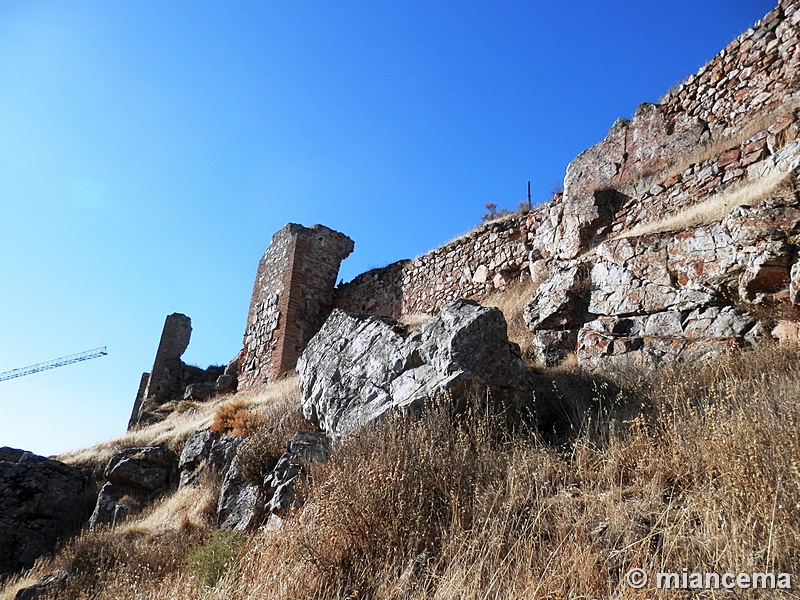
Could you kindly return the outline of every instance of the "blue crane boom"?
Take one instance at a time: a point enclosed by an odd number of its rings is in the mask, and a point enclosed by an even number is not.
[[[107,347],[102,347],[63,357],[49,361],[32,365],[31,366],[0,372],[0,381],[4,381],[63,366],[107,355]]]

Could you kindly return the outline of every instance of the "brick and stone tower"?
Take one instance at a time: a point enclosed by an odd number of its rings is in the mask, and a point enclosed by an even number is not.
[[[346,235],[321,225],[310,228],[290,223],[276,233],[258,266],[239,363],[239,389],[248,389],[276,379],[295,368],[297,360],[311,337],[319,330],[332,309],[334,298],[334,291],[340,263],[353,251],[354,242]]]

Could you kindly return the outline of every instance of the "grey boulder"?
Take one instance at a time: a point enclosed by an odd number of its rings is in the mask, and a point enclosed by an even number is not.
[[[178,463],[179,477],[179,488],[183,487],[195,481],[202,466],[208,460],[211,449],[215,443],[220,438],[218,434],[213,432],[208,429],[196,431],[190,435],[185,444]]]
[[[70,525],[70,520],[78,517],[87,487],[87,482],[80,471],[63,463],[20,450],[5,447],[0,449],[0,574],[7,573],[32,566],[36,558],[52,550],[58,538]]]
[[[143,505],[157,497],[172,487],[177,478],[177,458],[173,452],[161,446],[129,448],[116,453],[110,460],[105,470],[106,481],[101,490],[93,513],[88,526],[93,528],[101,524],[117,524]]]
[[[488,390],[496,402],[519,403],[528,401],[531,397],[518,347],[508,341],[505,320],[499,309],[484,307],[474,301],[458,300],[443,308],[439,315],[424,323],[419,330],[409,334],[389,318],[352,314],[335,309],[321,329],[311,340],[298,361],[303,412],[306,417],[331,436],[337,437],[380,417],[390,410],[403,410],[413,414],[431,400],[447,396],[457,403],[456,408],[461,409],[469,396],[485,398]]]
[[[328,462],[330,455],[330,451],[326,437],[323,433],[299,430],[287,444],[287,451],[281,456],[273,470],[265,477],[264,486],[269,499],[266,506],[269,513],[285,518],[291,509],[299,508],[304,502],[297,485],[306,482],[307,472],[304,464],[311,462]]]
[[[242,443],[241,438],[234,448],[237,453],[233,458],[225,474],[220,491],[217,508],[217,520],[220,528],[238,531],[251,531],[258,527],[263,520],[265,500],[264,494],[260,487],[247,481],[240,469],[238,450]]]

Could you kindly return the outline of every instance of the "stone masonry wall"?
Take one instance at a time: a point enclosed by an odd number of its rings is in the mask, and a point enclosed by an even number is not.
[[[381,268],[376,268],[359,275],[350,282],[337,286],[335,300],[335,307],[352,313],[384,316],[397,319],[402,315],[403,301],[403,283],[408,266],[412,262],[408,260],[402,260]]]
[[[166,317],[153,366],[150,373],[143,373],[129,423],[129,428],[147,420],[147,416],[153,408],[168,401],[179,397],[182,392],[182,373],[184,365],[181,358],[189,344],[191,333],[191,319],[185,315],[178,313],[174,313]]]
[[[726,47],[706,65],[676,88],[670,91],[661,101],[669,115],[684,114],[689,117],[703,120],[717,129],[737,128],[742,115],[767,112],[785,101],[786,96],[797,93],[800,61],[797,51],[798,42],[797,29],[800,24],[800,12],[794,0],[781,0],[778,6]]]
[[[309,339],[322,325],[333,305],[333,293],[340,262],[352,252],[354,244],[347,236],[320,225],[308,228],[295,224],[288,224],[273,236],[271,244],[259,263],[252,296],[244,338],[244,345],[239,362],[239,389],[247,389],[275,379],[294,368],[296,361]]]
[[[657,103],[640,105],[631,120],[617,119],[604,139],[578,156],[567,166],[563,193],[533,210],[488,223],[424,255],[369,271],[338,287],[333,298],[327,285],[334,280],[339,262],[353,247],[340,239],[318,257],[314,240],[292,224],[277,234],[259,266],[240,365],[244,388],[274,378],[293,367],[300,351],[328,313],[330,303],[347,311],[396,317],[434,313],[458,297],[478,299],[517,280],[532,278],[537,289],[525,312],[535,348],[546,362],[572,352],[592,363],[650,347],[647,357],[678,356],[689,346],[703,354],[716,343],[749,343],[760,338],[771,324],[755,317],[751,306],[789,302],[784,314],[793,315],[800,296],[800,271],[794,239],[798,231],[796,174],[800,167],[800,13],[794,2],[780,0],[777,7]],[[729,277],[710,281],[714,261],[728,265]]]
[[[635,208],[635,215],[625,223],[625,227],[663,217],[665,204],[647,193],[694,175],[703,181],[696,187],[719,191],[720,186],[739,183],[750,174],[738,164],[713,181],[718,173],[707,179],[706,165],[698,168],[698,164],[731,151],[756,150],[750,145],[767,130],[765,138],[787,143],[774,130],[800,106],[800,55],[797,51],[800,27],[800,13],[792,3],[782,2],[768,16],[735,40],[696,75],[691,76],[657,105],[642,104],[631,121],[620,119],[613,126],[604,140],[581,154],[568,166],[565,181],[565,198],[554,219],[555,225],[540,232],[536,246],[543,255],[567,259],[575,258],[604,239],[611,232],[608,228],[619,210]],[[706,194],[688,193],[682,199],[680,208],[703,201]],[[756,160],[762,157],[752,156],[748,160]]]
[[[193,384],[202,384],[211,391],[217,379],[224,371],[224,367],[210,366],[205,369],[185,364],[181,359],[189,343],[192,329],[191,320],[188,316],[178,313],[173,313],[166,318],[153,366],[150,373],[143,373],[140,382],[131,416],[128,425],[129,429],[141,424],[147,424],[158,420],[164,415],[159,415],[159,408],[166,403],[183,399],[187,388]]]
[[[479,298],[530,272],[534,278],[542,277],[540,259],[572,260],[608,238],[624,234],[636,226],[664,219],[720,193],[772,175],[791,174],[796,167],[796,151],[791,143],[800,136],[796,92],[800,87],[800,55],[797,51],[800,26],[800,11],[790,2],[782,0],[778,7],[726,47],[711,62],[667,94],[660,105],[642,104],[631,121],[619,119],[605,139],[579,156],[568,166],[563,195],[525,215],[518,215],[486,225],[420,257],[363,274],[337,289],[337,306],[343,309],[397,317],[403,314],[436,312],[447,302],[459,297]]]
[[[402,260],[380,269],[373,269],[338,287],[336,295],[336,307],[351,312],[372,314],[396,318],[411,314],[435,314],[445,305],[459,298],[480,298],[497,289],[504,289],[510,282],[528,277],[530,249],[538,223],[546,216],[546,207],[541,207],[524,214],[516,214],[482,225],[471,232],[456,239],[413,260]]]
[[[187,316],[177,312],[167,316],[151,373],[144,394],[144,401],[162,402],[172,399],[181,393],[181,376],[182,366],[181,357],[188,346],[192,332],[191,319]]]

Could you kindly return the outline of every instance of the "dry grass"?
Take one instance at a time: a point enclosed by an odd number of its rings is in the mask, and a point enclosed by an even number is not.
[[[332,462],[315,470],[307,505],[282,531],[256,533],[241,561],[204,598],[464,598],[671,598],[691,596],[673,590],[640,592],[627,588],[622,577],[632,566],[650,571],[749,572],[797,572],[800,565],[800,445],[796,433],[800,417],[800,380],[795,373],[799,350],[770,347],[749,355],[725,357],[709,365],[669,369],[653,380],[638,380],[637,416],[622,419],[626,411],[611,411],[596,426],[584,428],[567,448],[554,448],[531,434],[503,435],[501,424],[490,415],[473,415],[466,425],[439,411],[415,423],[395,418],[361,432],[339,448]]]
[[[619,238],[635,237],[670,231],[678,231],[720,221],[738,206],[755,206],[767,198],[792,193],[795,174],[777,169],[754,181],[750,181],[730,188],[721,193],[713,195],[706,200],[657,221],[640,224],[620,234]]]
[[[506,318],[507,322],[509,340],[518,344],[522,351],[523,355],[527,355],[532,334],[524,322],[523,315],[525,307],[530,301],[536,289],[538,284],[528,278],[522,280],[516,280],[508,285],[505,289],[496,291],[479,300],[482,305],[499,308]]]
[[[121,525],[117,530],[122,535],[139,533],[155,537],[188,530],[204,530],[210,528],[215,522],[215,513],[218,490],[209,484],[204,486],[185,486],[173,494],[163,499],[137,517]]]
[[[747,354],[724,356],[710,363],[667,368],[652,377],[630,371],[622,389],[567,368],[551,374],[562,400],[583,406],[564,412],[572,422],[572,433],[555,445],[523,426],[509,429],[506,415],[475,411],[460,416],[434,409],[415,422],[397,416],[367,428],[342,442],[329,463],[313,467],[304,507],[279,531],[260,531],[251,536],[239,556],[212,589],[201,589],[192,578],[185,558],[209,538],[201,508],[214,494],[201,488],[169,498],[122,528],[83,534],[35,573],[59,566],[78,574],[70,588],[76,598],[151,598],[388,599],[677,598],[698,597],[688,591],[631,590],[624,584],[624,573],[636,566],[648,571],[747,572],[800,572],[800,442],[796,433],[800,421],[800,348],[772,345]],[[791,593],[720,595],[718,590],[703,597],[797,597]]]
[[[132,447],[152,445],[165,445],[179,454],[186,439],[195,431],[211,427],[216,414],[220,408],[234,400],[247,410],[251,411],[262,419],[271,419],[297,405],[299,396],[299,381],[297,376],[292,376],[259,389],[218,397],[207,402],[199,403],[191,410],[175,411],[162,421],[151,425],[132,430],[120,437],[88,448],[56,456],[56,460],[75,465],[92,465],[102,470],[112,456],[121,449]]]
[[[225,435],[242,436],[248,436],[252,434],[256,426],[255,422],[256,418],[244,401],[238,398],[220,406],[217,410],[210,428],[212,432]]]
[[[295,404],[294,408],[290,408],[285,412],[272,418],[264,419],[260,426],[239,450],[238,455],[238,463],[240,471],[246,480],[255,485],[261,485],[266,475],[273,470],[279,459],[287,450],[287,445],[296,432],[301,430],[310,431],[319,431],[318,427],[305,418],[301,408]]]
[[[15,600],[15,597],[18,591],[22,589],[36,584],[41,576],[32,572],[26,572],[20,575],[13,575],[5,581],[0,581],[0,600]]]
[[[427,321],[431,319],[434,315],[423,313],[411,313],[409,314],[401,315],[397,320],[400,325],[410,332],[418,329]]]

